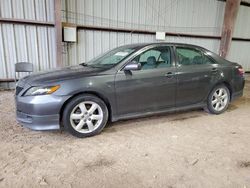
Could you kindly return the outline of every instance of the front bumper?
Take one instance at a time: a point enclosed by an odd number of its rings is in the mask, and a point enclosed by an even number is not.
[[[29,128],[33,130],[55,130],[60,129],[59,119],[59,115],[58,114],[52,115],[42,115],[44,116],[32,115],[26,114],[19,111],[16,112],[16,117],[18,122],[25,127]]]
[[[15,97],[16,105],[16,118],[19,123],[25,127],[35,130],[53,130],[60,129],[60,111],[64,103],[69,97],[70,96],[56,96],[52,94],[52,95],[30,96],[17,96]]]

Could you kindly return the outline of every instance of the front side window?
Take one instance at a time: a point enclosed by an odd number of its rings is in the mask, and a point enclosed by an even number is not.
[[[133,48],[132,48],[124,46],[123,47],[119,47],[112,50],[108,52],[103,55],[97,57],[87,63],[82,64],[85,65],[93,67],[98,67],[103,68],[107,67],[108,68],[118,64],[119,63],[134,52],[137,49]]]
[[[204,56],[202,52],[196,49],[183,47],[176,47],[176,52],[179,64],[182,65],[193,65],[206,64],[210,64],[212,63],[209,59]]]
[[[165,46],[161,46],[159,47],[153,48],[144,52],[136,57],[134,60],[142,65],[142,70],[149,69],[164,68],[173,66],[171,64],[171,54],[170,47]]]

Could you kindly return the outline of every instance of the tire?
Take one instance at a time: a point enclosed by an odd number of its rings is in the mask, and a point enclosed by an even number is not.
[[[205,109],[205,111],[207,111],[213,114],[220,114],[224,112],[228,107],[230,100],[230,92],[228,88],[223,84],[216,86],[210,93],[207,100],[207,106]]]
[[[103,129],[107,123],[108,119],[108,110],[106,104],[99,98],[93,95],[87,94],[83,94],[85,95],[80,95],[75,97],[68,103],[64,109],[63,113],[62,122],[66,130],[73,135],[80,138],[92,136],[99,134]]]

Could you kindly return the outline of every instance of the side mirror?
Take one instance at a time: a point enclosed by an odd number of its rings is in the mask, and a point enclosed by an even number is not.
[[[141,68],[141,64],[135,61],[133,61],[129,63],[124,67],[124,71],[125,71],[140,70]]]

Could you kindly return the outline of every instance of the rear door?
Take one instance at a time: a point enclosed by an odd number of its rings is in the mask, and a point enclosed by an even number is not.
[[[203,51],[198,48],[189,47],[183,46],[175,46],[175,50],[177,62],[177,73],[176,71],[177,78],[177,82],[176,105],[177,107],[189,105],[196,104],[203,102],[206,98],[208,94],[212,84],[218,73],[215,62],[210,58],[203,53]]]
[[[154,111],[164,108],[174,107],[175,103],[176,79],[174,75],[175,73],[175,67],[172,61],[172,52],[171,47],[167,46],[162,46],[149,49],[136,56],[132,61],[136,61],[142,64],[142,69],[134,71],[124,71],[122,70],[117,73],[115,80],[116,95],[118,114],[121,115],[139,113],[145,112]]]

